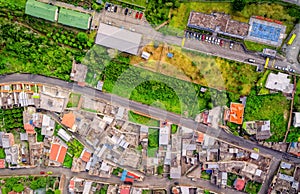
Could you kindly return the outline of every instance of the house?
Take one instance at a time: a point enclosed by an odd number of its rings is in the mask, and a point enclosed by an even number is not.
[[[278,74],[270,73],[267,79],[265,87],[272,90],[284,92],[283,93],[291,94],[293,92],[294,86],[294,85],[290,83],[291,81],[288,74],[283,73],[279,72]]]
[[[34,126],[29,123],[25,123],[27,124],[24,124],[24,129],[25,129],[27,134],[34,134],[35,132],[34,128],[36,128]]]
[[[54,132],[55,126],[55,121],[50,118],[49,116],[44,114],[43,117],[42,123],[42,127],[41,134],[50,137],[48,136],[52,136]]]
[[[168,145],[169,141],[170,133],[170,128],[167,126],[163,126],[165,127],[161,127],[159,131],[159,145]]]
[[[202,144],[204,140],[204,133],[200,132],[197,132],[197,138],[196,142],[199,143],[201,143]]]
[[[23,141],[28,141],[28,134],[26,133],[20,133],[20,140]]]
[[[60,162],[58,163],[63,163],[65,156],[67,152],[68,146],[61,141],[63,140],[60,140],[59,142],[59,138],[57,138],[58,140],[54,140],[54,141],[51,145],[49,159],[53,161]]]
[[[84,189],[84,186],[85,180],[81,178],[75,177],[74,177],[70,180],[69,187],[69,192],[71,193],[78,192],[82,193]]]
[[[84,185],[83,194],[88,194],[90,192],[92,185],[93,182],[91,181],[85,181]]]
[[[177,166],[179,167],[171,167],[170,170],[170,178],[175,179],[180,179],[181,177],[181,166]]]
[[[263,140],[267,139],[271,136],[270,125],[270,120],[266,120],[268,121],[251,121],[245,122],[243,123],[243,127],[249,134],[253,135],[255,134],[257,140]]]
[[[295,112],[294,115],[295,115],[294,118],[294,122],[293,123],[294,127],[300,127],[300,112]]]
[[[250,159],[251,158],[255,160],[258,160],[259,156],[259,154],[257,153],[252,152],[250,155]]]
[[[62,120],[62,122],[61,123],[72,130],[73,130],[73,129],[75,122],[75,116],[73,112],[69,112],[69,113],[64,114]]]
[[[58,7],[54,6],[44,3],[34,0],[28,0],[26,4],[25,10],[25,14],[44,19],[52,22],[57,21],[58,15]]]
[[[234,181],[234,186],[236,190],[242,191],[245,185],[245,183],[246,181],[242,179],[238,178]]]
[[[5,159],[0,159],[0,169],[6,168],[5,167]]]
[[[81,154],[80,157],[84,162],[89,162],[89,161],[91,157],[91,153],[85,149],[84,149]]]
[[[128,185],[121,185],[119,186],[120,194],[130,194],[130,188],[132,188]]]
[[[70,141],[71,137],[65,130],[61,128],[61,130],[60,128],[57,134],[59,135],[57,136],[59,136],[67,142]]]
[[[230,122],[238,124],[242,124],[243,120],[244,109],[244,105],[240,103],[231,103],[230,105],[230,109],[229,120]]]
[[[9,148],[5,149],[6,159],[5,157],[6,162],[12,165],[17,165],[19,162],[19,149],[18,145],[14,145]]]
[[[2,147],[5,148],[9,148],[14,145],[14,135],[11,133],[6,133],[2,134]]]
[[[70,79],[79,83],[81,83],[85,84],[85,82],[87,71],[88,69],[86,65],[75,63],[77,62],[73,61],[72,68],[70,76]]]
[[[92,17],[88,14],[83,13],[76,11],[71,10],[63,8],[60,8],[59,14],[58,23],[69,26],[85,30],[89,29]]]

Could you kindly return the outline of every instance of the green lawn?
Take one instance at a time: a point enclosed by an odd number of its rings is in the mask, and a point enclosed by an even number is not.
[[[294,98],[294,107],[293,107],[295,112],[300,112],[300,80],[297,76],[296,91]]]
[[[263,120],[270,120],[271,124],[271,130],[272,136],[267,141],[279,142],[283,140],[287,127],[288,118],[289,114],[289,106],[290,101],[284,96],[280,93],[274,94],[259,96],[252,94],[247,98],[247,104],[244,115],[244,121]]]
[[[261,183],[253,182],[252,181],[248,181],[245,188],[246,193],[253,194],[257,194],[259,191],[262,185]]]
[[[174,124],[172,124],[171,127],[171,133],[174,134],[176,133],[178,129],[178,125]]]
[[[161,121],[157,120],[144,116],[140,115],[131,111],[129,111],[128,114],[128,120],[135,123],[142,124],[147,126],[158,127],[160,126],[160,122]]]
[[[210,180],[211,178],[211,174],[207,173],[206,172],[205,170],[201,172],[201,178],[206,180]]]
[[[63,165],[63,166],[67,168],[71,168],[72,167],[73,157],[72,157],[67,153],[64,160]]]
[[[271,49],[276,50],[276,48],[271,46],[258,43],[250,41],[246,41],[245,39],[244,43],[248,50],[250,50],[262,52],[264,48],[268,48]]]
[[[149,128],[148,133],[148,148],[158,148],[159,144],[159,129]]]
[[[5,156],[4,148],[0,148],[0,159],[5,159],[6,155]]]
[[[78,106],[81,95],[82,94],[71,93],[69,99],[69,103],[68,101],[67,106],[68,108],[72,107],[76,107]]]

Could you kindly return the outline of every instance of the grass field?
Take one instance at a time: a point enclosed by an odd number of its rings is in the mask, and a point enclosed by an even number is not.
[[[152,71],[160,73],[171,77],[175,77],[182,80],[188,81],[205,86],[218,89],[225,90],[243,95],[247,95],[258,79],[261,73],[256,72],[256,67],[236,62],[207,55],[173,46],[165,45],[154,46],[154,44],[149,44],[142,49],[152,54],[147,62],[139,56],[132,56],[131,59],[130,64]],[[173,58],[165,57],[169,51],[174,54]]]
[[[147,6],[147,0],[119,0],[117,1],[124,2],[131,4],[140,6],[145,7]]]
[[[160,121],[144,116],[137,114],[131,111],[129,111],[128,114],[128,120],[135,123],[142,124],[147,126],[158,127],[160,126]]]
[[[67,153],[64,160],[63,165],[63,166],[67,168],[71,168],[72,167],[73,157],[72,157]]]
[[[76,107],[78,106],[81,95],[80,94],[72,93],[71,92],[69,99],[69,103],[68,101],[67,106],[68,108],[72,107]]]
[[[271,49],[276,50],[276,48],[271,46],[258,43],[250,41],[246,41],[245,39],[244,43],[248,50],[250,50],[262,52],[264,48],[268,48]]]
[[[3,148],[0,148],[0,159],[5,159],[6,155]]]
[[[267,140],[274,142],[279,142],[283,140],[287,127],[289,111],[289,105],[290,101],[284,96],[280,93],[276,94],[265,95],[261,96],[251,95],[247,98],[247,105],[245,111],[244,117],[244,121],[263,120],[270,120],[271,124],[271,130],[272,136]]]

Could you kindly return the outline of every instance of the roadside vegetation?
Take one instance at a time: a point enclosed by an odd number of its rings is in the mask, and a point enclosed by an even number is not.
[[[161,126],[160,125],[160,121],[158,120],[153,119],[133,112],[134,111],[129,111],[128,114],[128,120],[132,122],[148,126],[157,127]]]
[[[155,157],[159,146],[159,131],[158,129],[150,128],[149,127],[148,134],[148,146],[147,153],[148,157]]]
[[[271,49],[276,50],[276,48],[268,45],[265,45],[263,44],[250,41],[246,41],[245,39],[244,43],[247,49],[250,50],[255,51],[262,52],[264,48],[268,48]]]
[[[271,126],[271,130],[272,136],[266,141],[275,142],[281,142],[284,138],[287,127],[289,112],[289,105],[290,101],[286,99],[286,97],[281,93],[265,95],[256,95],[256,91],[252,91],[247,99],[247,105],[245,109],[244,117],[244,121],[265,120],[270,120]],[[276,108],[273,106],[276,105]]]
[[[245,187],[245,192],[251,194],[257,194],[259,191],[262,185],[263,184],[251,181],[248,181]]]

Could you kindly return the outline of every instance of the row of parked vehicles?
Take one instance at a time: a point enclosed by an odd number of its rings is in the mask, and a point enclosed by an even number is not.
[[[274,66],[274,68],[280,70],[288,72],[295,73],[295,70],[289,67],[286,67]]]
[[[194,39],[209,42],[207,43],[215,44],[221,46],[223,46],[224,42],[224,40],[219,38],[210,36],[206,34],[202,34],[195,32],[186,31],[185,33],[185,37],[190,39]],[[231,42],[230,45],[230,49],[234,48],[233,47],[233,42]]]
[[[129,15],[129,16],[133,14],[133,12],[135,12],[135,16],[134,17],[135,19],[139,19],[141,20],[143,16],[143,12],[139,11],[134,11],[133,10],[129,8],[125,8],[125,10],[124,8],[122,12],[125,16]],[[116,13],[118,9],[118,6],[116,5],[114,5],[110,3],[106,3],[105,6],[105,10],[109,12],[114,12]]]

